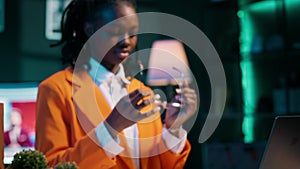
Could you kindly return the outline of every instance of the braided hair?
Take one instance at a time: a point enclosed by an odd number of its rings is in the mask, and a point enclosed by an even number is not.
[[[77,58],[83,46],[89,38],[86,34],[84,28],[84,24],[89,21],[93,21],[96,17],[96,13],[109,7],[116,7],[122,3],[126,3],[126,4],[131,6],[136,9],[136,4],[135,0],[72,0],[63,12],[61,22],[61,30],[62,36],[59,42],[49,46],[54,47],[63,45],[61,51],[63,64],[70,64],[74,68]]]

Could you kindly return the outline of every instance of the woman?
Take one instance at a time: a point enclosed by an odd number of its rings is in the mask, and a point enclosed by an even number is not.
[[[23,121],[21,110],[17,108],[12,108],[12,110],[10,113],[10,128],[8,131],[4,132],[4,143],[6,147],[12,148],[31,147],[33,146],[33,144],[30,139],[30,135],[28,131],[22,127],[22,119]]]
[[[37,103],[36,148],[45,154],[49,165],[53,166],[60,161],[75,161],[79,167],[84,169],[111,168],[115,169],[134,168],[183,168],[190,150],[190,145],[186,138],[186,133],[180,126],[195,113],[197,106],[195,91],[186,86],[179,91],[173,101],[180,101],[184,104],[179,113],[179,109],[171,106],[167,108],[165,123],[162,124],[159,114],[159,97],[153,94],[151,90],[136,79],[126,79],[122,64],[129,56],[135,47],[137,42],[138,21],[134,0],[73,0],[65,10],[62,29],[62,38],[58,45],[63,44],[62,53],[65,62],[69,62],[71,66],[51,76],[42,82],[39,87]]]

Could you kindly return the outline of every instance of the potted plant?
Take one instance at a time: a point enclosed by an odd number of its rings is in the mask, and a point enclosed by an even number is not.
[[[15,154],[13,158],[12,164],[7,168],[9,169],[49,169],[49,167],[47,165],[46,159],[44,155],[40,152],[36,150],[26,149],[28,150],[22,150],[22,151]]]
[[[78,167],[75,162],[61,162],[57,164],[54,168],[55,169],[78,169]]]

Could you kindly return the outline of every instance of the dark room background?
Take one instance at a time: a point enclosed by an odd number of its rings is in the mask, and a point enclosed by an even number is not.
[[[300,81],[300,22],[300,14],[298,10],[300,6],[300,0],[170,0],[137,0],[138,12],[162,12],[172,14],[183,18],[197,26],[210,40],[219,54],[225,71],[227,84],[227,100],[222,120],[212,137],[206,143],[198,144],[198,138],[210,105],[210,86],[205,68],[195,54],[187,46],[186,50],[190,66],[197,81],[201,95],[201,103],[196,122],[188,136],[192,146],[192,151],[185,168],[194,169],[250,169],[258,168],[275,116],[286,114],[298,114],[300,110]],[[49,40],[45,34],[47,9],[45,0],[3,0],[4,7],[0,8],[3,19],[2,25],[4,29],[0,33],[0,82],[5,84],[29,82],[38,83],[55,72],[65,67],[61,62],[60,48],[52,48],[48,47],[57,40]],[[163,37],[159,35],[140,35],[138,47],[143,48],[150,47],[153,41]],[[148,57],[146,56],[141,58],[147,66]],[[135,62],[132,60],[127,64],[135,66]]]

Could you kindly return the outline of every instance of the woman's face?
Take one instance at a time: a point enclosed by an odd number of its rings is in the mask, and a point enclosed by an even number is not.
[[[12,126],[20,126],[22,122],[22,118],[20,113],[17,111],[13,110],[10,114],[10,121]]]
[[[135,9],[129,5],[125,3],[123,3],[111,9],[107,9],[101,12],[103,18],[96,23],[95,23],[94,27],[102,28],[93,35],[88,42],[92,50],[92,57],[96,58],[103,65],[108,69],[113,72],[118,71],[118,65],[122,62],[129,57],[130,53],[134,50],[137,42],[137,37],[136,35],[138,31],[138,20]],[[115,21],[115,19],[119,19]],[[103,27],[101,26],[106,25]]]

